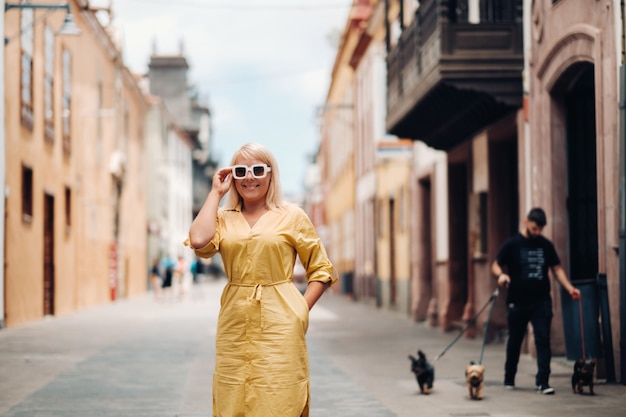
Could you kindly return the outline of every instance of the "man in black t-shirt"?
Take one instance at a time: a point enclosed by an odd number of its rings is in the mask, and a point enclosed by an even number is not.
[[[555,394],[554,390],[549,384],[551,354],[550,339],[550,330],[553,314],[548,271],[551,269],[559,283],[566,289],[573,300],[580,300],[580,291],[571,284],[562,266],[553,244],[540,234],[547,223],[545,212],[540,208],[533,208],[526,217],[524,230],[507,240],[499,251],[492,265],[492,272],[497,278],[498,286],[508,288],[506,303],[507,307],[508,333],[504,383],[506,389],[515,388],[515,380],[522,344],[529,322],[532,323],[537,355],[537,368],[536,381],[537,391],[543,394]]]

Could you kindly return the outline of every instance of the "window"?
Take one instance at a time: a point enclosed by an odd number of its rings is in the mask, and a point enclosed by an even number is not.
[[[66,229],[69,229],[71,226],[71,191],[70,187],[66,186],[65,189],[65,221]]]
[[[62,124],[63,140],[63,148],[64,152],[69,154],[71,151],[71,139],[70,135],[71,121],[71,54],[66,48],[62,54],[62,63],[63,87],[62,110],[62,116],[63,120]]]
[[[53,100],[53,85],[54,63],[54,32],[49,26],[45,26],[45,64],[44,87],[44,97],[45,127],[44,134],[46,139],[52,141],[54,138],[54,123]]]
[[[31,168],[23,165],[22,168],[22,216],[23,220],[29,222],[32,220],[33,212],[33,172]]]
[[[30,129],[33,129],[33,60],[34,40],[33,36],[34,24],[33,18],[34,14],[32,9],[22,9],[20,26],[21,30],[20,34],[21,54],[21,121],[24,126]]]

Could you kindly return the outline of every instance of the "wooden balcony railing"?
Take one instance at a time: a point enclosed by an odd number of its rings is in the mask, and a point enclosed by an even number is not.
[[[522,79],[523,59],[522,36],[522,0],[479,0],[480,21],[476,23],[469,22],[468,0],[422,0],[411,25],[406,28],[387,56],[387,131],[398,136],[422,140],[435,148],[447,149],[489,122],[520,106],[522,102]]]

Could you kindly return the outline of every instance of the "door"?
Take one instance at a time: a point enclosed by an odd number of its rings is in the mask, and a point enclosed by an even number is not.
[[[443,301],[449,300],[441,318],[441,325],[444,331],[450,330],[451,326],[458,327],[463,326],[462,317],[467,298],[468,284],[468,226],[468,167],[466,162],[450,163],[448,167],[449,207],[449,262],[448,297],[441,296]]]
[[[389,301],[391,306],[395,306],[397,299],[397,289],[396,266],[396,256],[395,241],[396,237],[395,232],[395,201],[393,197],[389,201],[389,246],[390,254],[389,252],[390,272],[390,299]]]
[[[569,90],[565,95],[567,151],[567,170],[568,176],[567,199],[569,242],[569,270],[571,280],[595,279],[598,272],[598,235],[597,192],[596,129],[595,108],[594,67],[590,64],[585,64],[574,79]]]
[[[55,278],[54,255],[54,197],[49,194],[44,194],[44,219],[43,242],[44,246],[43,255],[43,265],[44,269],[43,274],[43,315],[54,315],[55,308],[54,303],[54,284]]]
[[[420,206],[418,225],[419,225],[418,252],[418,292],[414,318],[418,321],[425,321],[430,313],[430,317],[429,324],[433,326],[437,324],[436,308],[429,312],[430,305],[436,306],[436,301],[434,297],[433,268],[434,258],[433,253],[434,242],[432,228],[432,196],[431,183],[430,178],[419,181],[418,185]]]

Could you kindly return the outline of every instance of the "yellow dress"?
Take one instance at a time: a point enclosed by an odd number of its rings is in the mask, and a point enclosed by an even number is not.
[[[216,361],[213,382],[213,417],[308,417],[310,398],[308,356],[305,336],[308,325],[308,306],[302,295],[291,281],[297,253],[305,269],[308,281],[334,282],[333,268],[314,228],[305,212],[294,204],[265,213],[251,229],[240,210],[218,210],[216,236],[206,247],[194,250],[197,256],[208,258],[220,252],[228,282],[222,293],[216,340]]]

